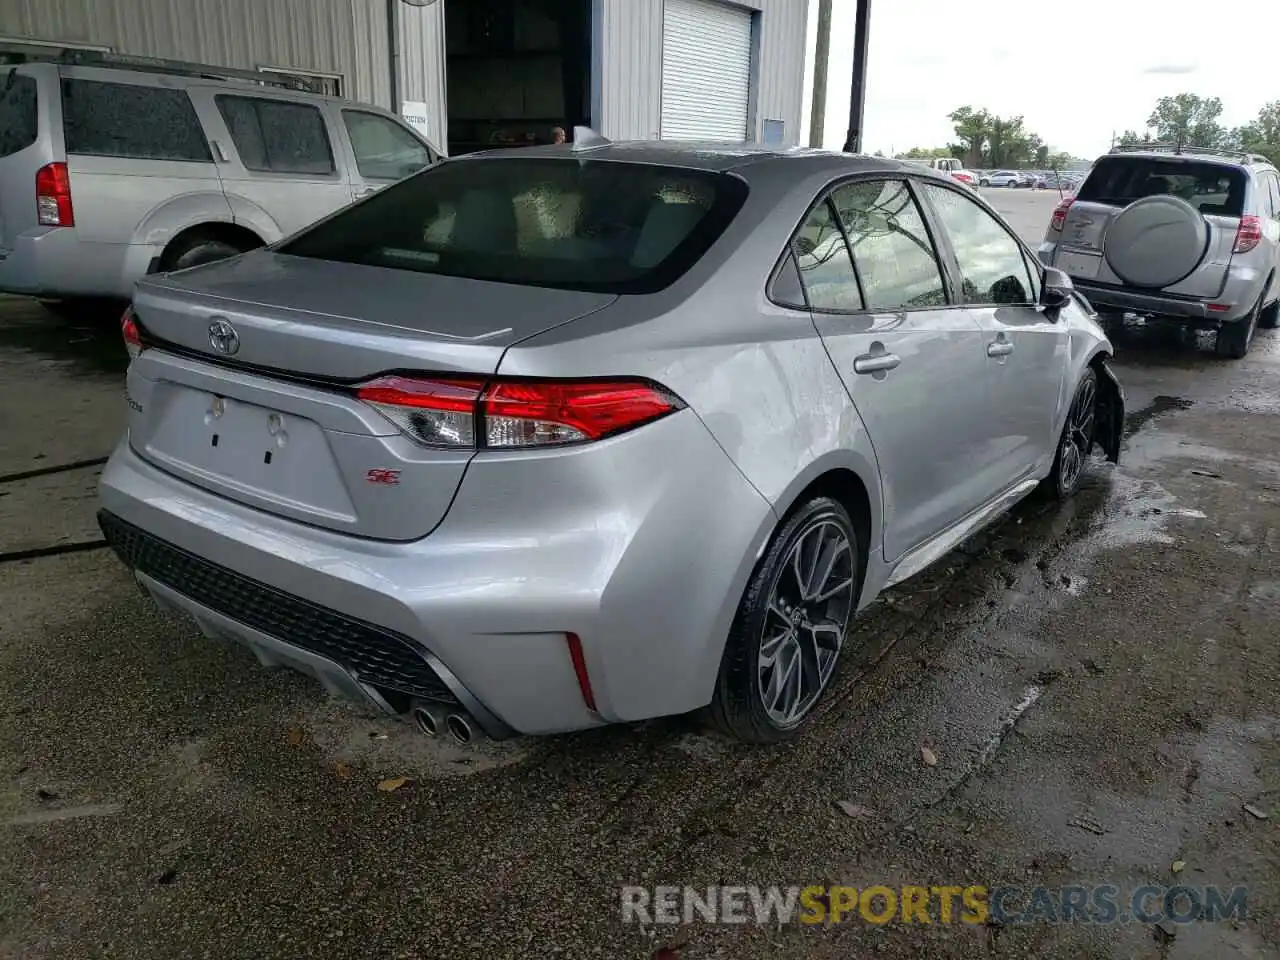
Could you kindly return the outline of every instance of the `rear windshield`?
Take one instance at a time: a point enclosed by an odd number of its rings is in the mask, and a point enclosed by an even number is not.
[[[446,162],[392,186],[276,248],[282,254],[515,284],[616,293],[650,293],[673,282],[699,260],[740,209],[747,192],[745,183],[730,175],[667,166],[553,158],[480,158]]]
[[[1078,200],[1120,206],[1152,195],[1172,195],[1185,199],[1203,213],[1239,217],[1243,212],[1247,179],[1243,170],[1209,161],[1136,157],[1123,158],[1106,158],[1099,160],[1081,187]]]
[[[37,85],[34,78],[19,74],[14,70],[0,71],[0,157],[8,156],[35,144],[38,132]]]

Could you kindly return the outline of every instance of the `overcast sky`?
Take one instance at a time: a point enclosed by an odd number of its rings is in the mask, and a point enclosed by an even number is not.
[[[1280,86],[1267,81],[1265,44],[1280,36],[1280,4],[1263,0],[1216,0],[1200,14],[1194,5],[1163,7],[1148,0],[1073,0],[1065,4],[1020,3],[1006,6],[939,0],[872,0],[863,149],[902,152],[914,146],[941,146],[955,139],[946,115],[960,105],[982,106],[1001,116],[1018,115],[1053,148],[1091,159],[1109,148],[1112,130],[1142,129],[1158,97],[1184,92],[1220,97],[1224,104],[1223,122],[1231,127],[1253,119],[1265,101],[1280,98]],[[825,147],[839,149],[847,132],[855,0],[834,0]],[[813,49],[818,0],[810,0],[810,36],[803,137],[807,144]],[[1234,37],[1227,45],[1204,43],[1204,30],[1217,38]]]

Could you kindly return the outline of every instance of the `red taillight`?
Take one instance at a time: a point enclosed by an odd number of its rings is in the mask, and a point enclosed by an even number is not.
[[[1253,250],[1261,241],[1263,235],[1261,219],[1257,216],[1245,215],[1240,218],[1233,249],[1233,253],[1243,253]]]
[[[1064,228],[1067,215],[1071,206],[1074,201],[1074,197],[1069,196],[1062,199],[1054,209],[1051,220],[1051,228],[1056,231],[1060,231]]]
[[[65,163],[56,162],[45,165],[36,172],[37,211],[39,224],[49,226],[74,226],[74,217],[68,169]]]
[[[374,380],[357,388],[356,397],[376,407],[409,437],[427,446],[517,448],[589,442],[639,426],[681,408],[680,401],[659,386],[642,380],[584,381],[493,380],[487,383],[473,379],[389,377]]]
[[[129,306],[125,311],[121,320],[121,332],[126,348],[131,359],[136,358],[142,350],[142,340],[133,307]]]

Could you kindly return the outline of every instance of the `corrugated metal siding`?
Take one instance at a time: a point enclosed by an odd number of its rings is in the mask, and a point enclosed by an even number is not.
[[[402,100],[427,103],[428,139],[442,151],[447,151],[447,85],[444,54],[445,32],[444,4],[448,0],[443,0],[428,7],[416,8],[400,3],[400,95]]]
[[[0,0],[0,36],[105,45],[118,52],[221,65],[244,69],[274,66],[341,75],[344,96],[387,106],[390,96],[388,37],[385,0]]]
[[[647,139],[659,136],[661,111],[663,0],[595,0],[598,17],[597,36],[601,41],[599,88],[600,116],[595,121],[603,135],[615,139]],[[735,5],[758,11],[760,28],[752,139],[760,138],[760,120],[767,118],[785,122],[785,143],[798,144],[802,112],[808,0],[741,0]]]

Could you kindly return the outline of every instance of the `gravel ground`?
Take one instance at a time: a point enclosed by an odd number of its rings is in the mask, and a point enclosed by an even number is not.
[[[122,425],[121,354],[110,326],[67,326],[26,301],[0,301],[0,841],[0,957],[265,958],[659,957],[1120,958],[1280,957],[1280,416],[1280,337],[1263,332],[1246,362],[1218,361],[1207,344],[1182,345],[1158,330],[1129,330],[1116,365],[1129,393],[1129,436],[1122,467],[1097,466],[1082,494],[1062,510],[1031,502],[925,574],[894,590],[859,619],[843,669],[813,728],[796,743],[763,751],[726,743],[683,718],[554,738],[456,750],[327,699],[303,678],[261,670],[246,652],[209,642],[146,602],[97,539],[92,520],[95,473]],[[1212,924],[997,924],[686,925],[656,928],[620,923],[622,884],[1038,885],[1248,885],[1248,919]],[[1024,235],[1038,241],[1054,195],[986,190]],[[377,785],[401,776],[409,782],[388,793]]]

